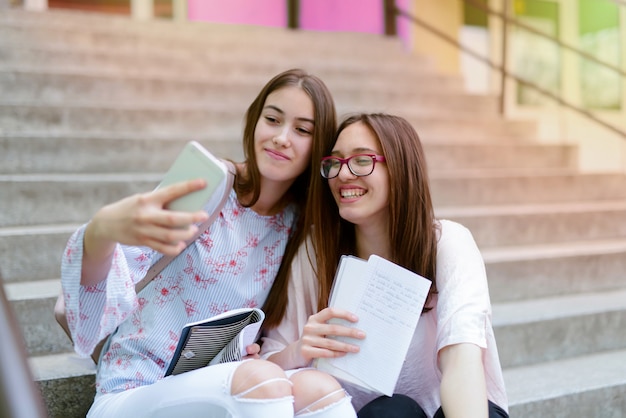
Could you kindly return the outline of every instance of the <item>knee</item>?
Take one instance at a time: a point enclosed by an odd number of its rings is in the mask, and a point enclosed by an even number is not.
[[[322,409],[341,400],[346,397],[346,393],[336,379],[325,373],[312,369],[308,369],[296,373],[291,376],[291,380],[293,384],[294,408],[296,412],[307,410],[311,412]]]
[[[241,364],[235,371],[232,378],[231,387],[231,392],[234,396],[242,398],[259,399],[276,399],[292,395],[291,383],[282,369],[277,365],[268,361],[262,360],[249,360]]]

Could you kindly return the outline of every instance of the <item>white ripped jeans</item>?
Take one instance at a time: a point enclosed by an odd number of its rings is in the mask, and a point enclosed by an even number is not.
[[[176,416],[218,418],[250,418],[255,417],[285,418],[298,417],[323,418],[349,418],[356,417],[356,413],[347,394],[337,401],[320,409],[315,408],[314,402],[308,407],[302,408],[294,414],[294,396],[261,399],[245,397],[249,393],[260,386],[280,380],[289,382],[287,378],[269,379],[234,395],[231,390],[233,373],[243,362],[234,362],[211,366],[174,376],[170,376],[149,385],[117,393],[102,395],[97,397],[88,414],[88,418],[108,418],[114,416],[130,416],[140,418],[160,418]]]

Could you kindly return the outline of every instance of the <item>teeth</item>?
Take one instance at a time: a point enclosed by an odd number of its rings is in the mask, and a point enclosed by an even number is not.
[[[350,198],[359,197],[365,194],[365,191],[362,189],[342,189],[341,192],[341,196],[344,198]]]

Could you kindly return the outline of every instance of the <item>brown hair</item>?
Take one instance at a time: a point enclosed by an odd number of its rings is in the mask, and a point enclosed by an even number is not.
[[[263,308],[266,315],[264,325],[270,327],[278,325],[286,311],[287,297],[288,273],[292,260],[310,227],[310,220],[305,212],[307,200],[312,196],[313,184],[319,181],[319,176],[310,174],[319,172],[320,161],[332,140],[336,125],[336,112],[332,95],[326,86],[319,78],[300,69],[291,69],[277,75],[264,86],[246,112],[243,136],[243,144],[246,167],[245,174],[238,172],[235,190],[239,196],[253,196],[244,203],[249,207],[255,204],[260,195],[260,174],[254,148],[254,133],[267,97],[273,92],[285,87],[294,86],[301,88],[312,100],[314,111],[314,122],[311,158],[309,166],[294,182],[284,198],[296,204],[299,214],[286,247],[279,270]]]
[[[435,290],[437,240],[439,224],[435,219],[431,196],[425,156],[418,134],[412,126],[403,118],[387,114],[375,113],[373,114],[357,114],[349,117],[341,123],[330,146],[326,150],[325,155],[330,155],[336,141],[342,131],[352,124],[361,123],[370,129],[380,143],[389,173],[389,219],[401,221],[389,223],[388,237],[391,247],[391,261],[396,263],[428,279],[433,282],[423,311],[431,309],[429,303]],[[317,261],[317,270],[320,286],[318,297],[318,308],[321,309],[327,306],[329,294],[339,259],[342,254],[354,254],[356,249],[354,225],[340,218],[337,206],[326,181],[314,182],[316,195],[310,202],[314,212],[313,225],[313,244]]]

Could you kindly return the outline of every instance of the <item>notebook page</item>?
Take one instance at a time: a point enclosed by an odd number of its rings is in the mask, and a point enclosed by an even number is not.
[[[430,281],[389,261],[374,255],[366,263],[367,268],[363,268],[363,264],[355,263],[351,261],[343,267],[335,293],[333,294],[332,305],[350,310],[359,317],[359,322],[355,326],[365,331],[367,336],[364,340],[343,339],[346,341],[360,346],[360,352],[339,358],[321,361],[323,369],[326,361],[331,367],[326,370],[332,373],[332,368],[338,368],[354,377],[351,381],[360,381],[361,385],[387,395],[392,394],[430,286]]]

